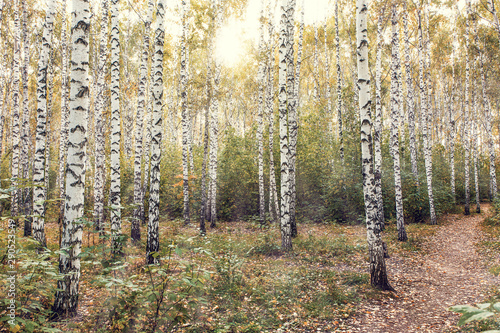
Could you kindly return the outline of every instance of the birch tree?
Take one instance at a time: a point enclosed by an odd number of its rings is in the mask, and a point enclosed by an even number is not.
[[[59,222],[60,224],[64,216],[65,196],[65,172],[67,151],[68,129],[68,122],[69,120],[68,115],[69,111],[68,106],[68,39],[66,19],[66,0],[62,0],[62,10],[63,23],[61,29],[61,106],[61,119],[59,143],[59,167],[57,184],[59,185],[59,189],[61,202],[60,203]]]
[[[368,4],[368,0],[357,0],[356,13],[357,60],[358,78],[357,82],[358,92],[358,104],[360,112],[361,130],[361,145],[363,180],[363,188],[367,230],[367,235],[370,258],[370,265],[371,285],[384,290],[393,290],[389,283],[386,271],[383,244],[381,236],[381,226],[379,222],[377,206],[376,191],[374,183],[371,110],[370,81],[368,58],[367,20]]]
[[[186,60],[187,28],[186,18],[187,12],[187,4],[185,0],[181,0],[182,10],[182,23],[181,46],[180,87],[181,105],[182,127],[182,153],[183,175],[183,205],[184,203],[183,214],[184,224],[189,224],[190,220],[189,203],[189,167],[188,160],[189,148],[188,144],[189,136],[189,118],[187,106],[187,58]]]
[[[259,216],[261,224],[265,224],[265,207],[264,184],[264,164],[263,155],[264,151],[263,140],[263,130],[264,124],[263,120],[264,114],[264,95],[265,73],[264,50],[264,1],[262,0],[261,1],[260,23],[259,30],[258,63],[258,71],[257,75],[258,89],[258,110],[257,123],[258,161],[258,174],[259,196]]]
[[[407,241],[407,235],[405,230],[403,210],[403,203],[401,183],[400,155],[399,148],[399,120],[401,104],[400,95],[401,89],[399,79],[400,68],[399,45],[399,32],[397,7],[394,3],[392,7],[392,14],[391,18],[392,28],[392,45],[391,78],[391,153],[393,158],[395,189],[396,213],[397,222],[398,238],[399,241]]]
[[[419,7],[418,12],[419,48],[418,46],[419,56],[419,70],[420,92],[420,103],[422,126],[422,132],[424,156],[429,203],[430,211],[431,224],[436,224],[436,219],[433,194],[432,181],[432,157],[430,148],[428,122],[430,121],[429,114],[429,110],[427,85],[427,81],[425,77],[426,68],[424,62],[424,55],[427,50],[424,47],[421,15],[421,11]]]
[[[288,34],[289,10],[291,0],[281,0],[280,23],[279,56],[279,70],[278,74],[279,80],[279,90],[278,94],[279,102],[279,119],[280,151],[281,179],[280,198],[281,196],[280,207],[280,220],[282,244],[282,249],[289,252],[292,248],[290,218],[289,212],[290,206],[289,175],[289,153],[288,132],[287,109],[287,66],[289,61],[293,61],[293,56],[291,60],[288,53]]]
[[[163,0],[158,1],[156,15],[156,26],[154,38],[154,53],[152,64],[153,77],[152,80],[152,96],[153,101],[151,135],[151,165],[150,186],[148,231],[146,252],[148,256],[146,260],[148,264],[154,264],[158,262],[157,255],[159,251],[159,201],[160,179],[160,172],[162,129],[162,122],[163,80],[163,56],[164,34],[164,16],[165,12]]]
[[[377,25],[377,44],[376,65],[375,88],[375,102],[376,106],[375,111],[375,119],[373,135],[374,155],[374,173],[378,216],[378,219],[382,229],[384,229],[385,225],[383,204],[382,185],[382,155],[381,146],[382,124],[382,109],[381,86],[382,64],[382,25],[384,18],[384,6],[380,12]]]
[[[297,66],[294,70],[294,24],[295,0],[292,0],[289,5],[288,27],[287,56],[289,60],[287,60],[287,103],[288,119],[289,141],[289,178],[290,206],[289,210],[291,237],[297,237],[296,210],[296,159],[297,149],[298,127],[297,114],[299,99],[299,82],[301,58],[297,60]],[[302,42],[304,41],[299,40],[299,52],[298,56],[302,57]]]
[[[48,3],[45,22],[43,27],[42,46],[39,63],[38,73],[37,96],[37,114],[36,137],[33,176],[34,187],[33,192],[33,209],[34,213],[33,226],[33,233],[34,239],[38,241],[42,247],[46,247],[46,239],[44,227],[45,205],[46,193],[44,189],[46,185],[45,178],[47,177],[45,165],[46,161],[47,135],[47,130],[46,126],[47,118],[47,98],[48,94],[47,79],[52,43],[52,33],[54,21],[54,14],[53,1],[51,0]]]
[[[473,61],[473,70],[474,76],[472,82],[471,97],[472,107],[473,113],[471,121],[471,130],[472,138],[471,143],[472,147],[474,170],[474,182],[475,186],[476,208],[476,212],[479,213],[481,212],[480,205],[479,180],[478,167],[479,169],[478,160],[478,124],[477,126],[478,118],[478,112],[477,89],[476,91],[477,83],[477,74],[476,65],[477,61]]]
[[[20,44],[21,33],[19,12],[19,0],[15,0],[14,5],[14,50],[12,68],[12,126],[11,130],[12,150],[11,173],[12,183],[13,190],[11,194],[11,216],[16,218],[19,213],[19,191],[18,187],[19,183],[19,166],[20,144],[20,98],[19,94],[20,76],[21,49]]]
[[[467,1],[467,17],[465,20],[465,78],[465,104],[464,127],[464,145],[465,151],[464,155],[465,175],[464,179],[465,187],[465,198],[464,215],[470,215],[470,172],[469,168],[470,158],[470,147],[469,124],[469,114],[470,104],[469,95],[470,73],[469,39],[470,31],[468,15],[470,10],[470,3],[471,2]]]
[[[407,3],[404,0],[403,5],[403,16],[402,16],[404,32],[405,67],[406,76],[407,96],[408,123],[409,137],[409,143],[411,166],[412,173],[417,186],[419,186],[417,158],[416,136],[415,131],[415,126],[416,122],[415,117],[415,106],[413,84],[410,55],[410,45],[409,36]]]
[[[31,114],[29,104],[29,94],[28,79],[30,55],[29,46],[29,35],[27,27],[28,20],[27,9],[27,0],[22,0],[22,29],[23,51],[22,83],[23,89],[23,108],[21,136],[21,146],[20,164],[22,171],[20,170],[21,176],[25,182],[28,180],[31,167],[32,164],[30,156],[31,145],[30,142],[31,135],[30,124]],[[31,215],[32,201],[31,188],[25,185],[21,193],[22,203],[22,208],[24,216],[24,236],[30,236],[32,233],[32,219]]]
[[[59,272],[65,276],[58,281],[54,304],[52,310],[56,316],[76,316],[79,295],[80,259],[82,236],[82,226],[81,221],[84,211],[84,195],[85,173],[84,163],[86,152],[86,134],[87,128],[86,115],[89,104],[89,39],[90,19],[89,2],[85,0],[72,0],[72,30],[71,45],[72,43],[70,89],[68,151],[66,173],[66,188],[65,207],[61,235],[61,251],[59,261]]]
[[[105,161],[104,114],[106,107],[106,99],[105,92],[107,87],[106,82],[106,55],[108,51],[107,45],[108,39],[108,25],[109,19],[108,0],[103,0],[101,4],[100,43],[99,47],[100,51],[99,62],[98,64],[99,68],[97,80],[97,88],[98,92],[97,97],[94,116],[95,126],[95,162],[94,203],[94,209],[93,213],[94,225],[95,230],[103,232],[104,228],[103,224],[104,214],[104,194],[105,172]]]
[[[336,56],[337,78],[337,117],[339,141],[340,151],[340,157],[343,166],[344,164],[344,149],[343,138],[342,115],[342,77],[340,61],[340,39],[339,35],[338,8],[338,0],[335,0],[335,27],[336,49]]]
[[[211,228],[215,228],[217,219],[216,203],[217,197],[217,177],[218,155],[218,130],[219,132],[218,124],[219,102],[219,88],[221,69],[221,65],[220,60],[215,57],[213,63],[214,68],[213,75],[213,92],[211,100],[210,117],[210,159],[209,176],[210,180],[209,191],[209,204],[210,208],[209,210],[210,224]],[[220,0],[214,0],[215,20],[215,32],[220,29],[222,22],[222,6]]]
[[[274,54],[275,46],[274,24],[271,18],[274,17],[274,10],[271,11],[271,0],[269,0],[268,5],[270,14],[269,15],[268,29],[269,35],[269,43],[267,71],[267,109],[269,120],[269,125],[268,129],[269,133],[269,180],[270,178],[269,185],[270,186],[269,193],[269,209],[271,220],[277,222],[280,216],[278,199],[276,185],[274,159],[274,75],[275,59]],[[301,32],[303,32],[303,18],[301,24]],[[302,19],[303,17],[303,10],[302,12]]]
[[[120,52],[119,29],[119,0],[111,0],[110,13],[111,11],[111,30],[110,39],[111,53],[110,57],[111,64],[110,68],[111,78],[110,85],[111,107],[110,164],[110,176],[111,180],[110,189],[111,222],[112,248],[113,254],[118,255],[122,253],[121,236],[121,194],[120,188],[121,184],[120,169],[120,154],[121,150],[120,146],[121,134],[120,109]]]
[[[154,4],[152,0],[149,0],[146,18],[144,24],[143,42],[141,56],[140,75],[138,89],[138,100],[136,116],[135,150],[134,157],[134,209],[131,230],[131,236],[132,240],[137,241],[141,240],[140,227],[144,220],[144,194],[142,190],[142,169],[143,147],[143,133],[144,111],[146,104],[146,96],[149,54],[149,36]]]

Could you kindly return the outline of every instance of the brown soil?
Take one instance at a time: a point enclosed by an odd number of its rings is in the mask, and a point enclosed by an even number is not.
[[[500,279],[489,273],[480,254],[476,250],[475,244],[484,238],[481,228],[481,222],[488,213],[490,206],[484,205],[482,215],[464,216],[460,214],[447,216],[442,227],[423,245],[425,254],[417,254],[405,257],[395,253],[387,261],[388,273],[392,286],[397,290],[396,294],[387,294],[379,299],[370,299],[359,304],[357,314],[346,322],[344,332],[364,332],[377,333],[442,332],[456,329],[459,314],[448,311],[449,306],[467,304],[472,305],[482,301],[487,297],[488,290],[494,285],[499,283]]]

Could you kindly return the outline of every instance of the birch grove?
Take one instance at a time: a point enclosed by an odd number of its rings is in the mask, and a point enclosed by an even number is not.
[[[369,1],[316,3],[292,0],[253,0],[249,2],[213,0],[173,2],[167,9],[165,0],[131,1],[44,0],[35,6],[29,0],[0,1],[0,219],[9,252],[15,244],[18,306],[13,330],[23,331],[69,327],[77,333],[97,329],[143,331],[177,330],[210,331],[228,327],[274,331],[278,326],[288,329],[283,318],[297,317],[297,329],[309,330],[311,316],[329,316],[322,331],[339,329],[335,302],[322,298],[355,280],[362,284],[359,268],[366,267],[371,287],[388,291],[401,288],[401,276],[389,251],[408,252],[430,224],[437,234],[497,211],[497,157],[500,146],[500,110],[499,67],[500,27],[494,2],[391,2]],[[283,317],[269,310],[281,304],[276,295],[298,276],[312,282],[293,291],[289,307],[280,307]],[[233,322],[234,302],[223,303],[219,295],[245,287],[253,285],[237,303],[249,313]],[[325,261],[346,271],[339,280],[319,270]],[[258,317],[249,302],[261,297],[277,300],[260,305]],[[453,233],[446,242],[464,237],[478,228],[466,228],[463,233]],[[315,301],[293,314],[303,296]],[[353,295],[367,293],[365,287],[352,289]],[[264,264],[277,257],[280,267]],[[439,247],[433,249],[438,256],[449,253]],[[31,287],[36,280],[51,286]],[[366,243],[358,235],[366,228]],[[403,270],[404,274],[418,274],[417,270]],[[354,303],[349,293],[344,304]],[[442,223],[450,213],[453,221]],[[59,322],[77,316],[77,321]]]

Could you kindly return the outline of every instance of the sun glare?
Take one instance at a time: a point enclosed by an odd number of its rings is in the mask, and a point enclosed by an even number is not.
[[[225,66],[233,67],[237,64],[243,55],[244,41],[244,36],[245,34],[241,26],[241,22],[232,20],[230,22],[222,27],[218,35],[216,43],[215,55],[219,61],[223,62]]]

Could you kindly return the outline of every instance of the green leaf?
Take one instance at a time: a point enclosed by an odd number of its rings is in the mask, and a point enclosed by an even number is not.
[[[489,311],[481,310],[477,313],[470,313],[462,315],[458,323],[458,326],[469,323],[469,322],[477,320],[482,320],[494,315],[495,314]]]
[[[480,304],[477,304],[477,307],[480,309],[485,309],[489,307],[490,307],[491,303],[484,303]]]
[[[480,309],[467,305],[457,305],[449,308],[450,311],[461,313],[474,313],[478,311],[480,311]]]
[[[488,331],[484,331],[481,333],[500,333],[500,330],[489,330]]]
[[[494,304],[493,307],[494,309],[500,312],[500,302],[498,302]]]

